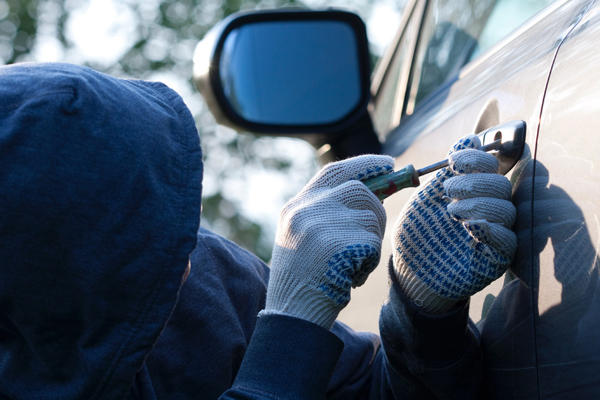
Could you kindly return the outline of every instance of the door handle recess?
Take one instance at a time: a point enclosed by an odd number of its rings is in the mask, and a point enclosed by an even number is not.
[[[499,140],[499,144],[496,149],[489,151],[499,160],[499,173],[504,175],[512,169],[522,156],[525,144],[526,130],[526,125],[525,121],[519,120],[514,120],[493,127],[485,130],[477,134],[480,139],[483,146],[485,146]]]

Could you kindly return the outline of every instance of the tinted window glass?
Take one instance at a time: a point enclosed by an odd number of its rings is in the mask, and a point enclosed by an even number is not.
[[[539,11],[555,0],[502,0],[497,1],[478,39],[476,47],[470,56],[472,60],[490,48],[502,39],[507,36]]]
[[[372,115],[376,130],[382,138],[388,133],[388,130],[398,125],[400,118],[403,104],[404,96],[410,70],[410,63],[407,59],[408,55],[412,53],[415,45],[415,41],[418,33],[419,21],[423,11],[422,6],[420,4],[415,8],[406,12],[410,12],[407,25],[401,27],[402,32],[396,48],[389,64],[383,81],[374,100],[375,106]]]
[[[380,133],[386,133],[388,129],[392,126],[392,122],[396,100],[396,95],[399,84],[403,63],[406,57],[407,51],[407,46],[405,42],[401,42],[388,68],[386,79],[381,86],[380,92],[376,100],[376,106],[374,109],[373,118],[376,131]]]
[[[430,2],[419,41],[409,99],[406,109],[406,114],[412,114],[416,106],[433,91],[449,80],[457,76],[462,66],[495,44],[552,1],[552,0],[435,0]]]

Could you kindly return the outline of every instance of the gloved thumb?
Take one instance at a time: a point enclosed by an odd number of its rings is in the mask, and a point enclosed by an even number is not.
[[[373,177],[392,172],[394,163],[393,158],[386,155],[362,155],[359,156],[328,164],[314,177],[311,180],[306,186],[304,191],[326,187],[332,188],[351,180],[364,180]]]
[[[511,259],[517,247],[517,238],[515,233],[501,224],[489,222],[485,220],[470,220],[463,223],[463,224],[470,234],[475,240],[483,243],[491,247],[505,257]]]

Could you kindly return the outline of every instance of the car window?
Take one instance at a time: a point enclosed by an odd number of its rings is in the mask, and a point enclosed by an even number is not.
[[[402,31],[398,39],[394,44],[396,48],[385,71],[385,77],[377,91],[377,95],[374,99],[374,105],[372,116],[376,131],[382,136],[388,133],[389,129],[397,125],[400,119],[406,86],[408,82],[410,67],[410,58],[414,49],[419,29],[419,24],[423,11],[422,3],[408,10],[407,23],[401,27]]]
[[[376,131],[380,133],[385,133],[392,125],[394,111],[396,100],[396,95],[400,80],[402,69],[407,53],[408,47],[405,42],[401,42],[392,59],[387,72],[386,78],[382,85],[376,100],[374,111],[372,115]]]
[[[472,53],[469,61],[473,60],[515,30],[539,11],[544,8],[555,0],[504,0],[496,2],[478,39],[476,47]]]
[[[412,114],[419,103],[440,86],[456,77],[462,67],[505,37],[554,0],[434,0],[429,2],[419,40],[419,45],[414,62],[413,75],[405,113]]]

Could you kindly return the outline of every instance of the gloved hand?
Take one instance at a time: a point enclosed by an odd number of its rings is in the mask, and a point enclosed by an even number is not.
[[[413,303],[428,312],[439,313],[449,310],[459,301],[468,298],[502,275],[511,262],[516,248],[516,235],[510,230],[516,217],[516,210],[511,201],[511,185],[507,178],[497,173],[498,163],[494,156],[476,149],[482,146],[477,136],[470,136],[460,140],[449,153],[449,167],[443,169],[426,185],[415,193],[396,222],[393,239],[393,262],[398,281],[404,292]]]
[[[360,180],[391,172],[393,168],[393,160],[390,156],[364,155],[329,164],[324,167],[281,211],[272,258],[265,310],[261,314],[277,313],[297,317],[330,329],[339,312],[350,301],[350,289],[363,284],[369,274],[379,262],[381,242],[385,228],[386,217],[381,202]]]

